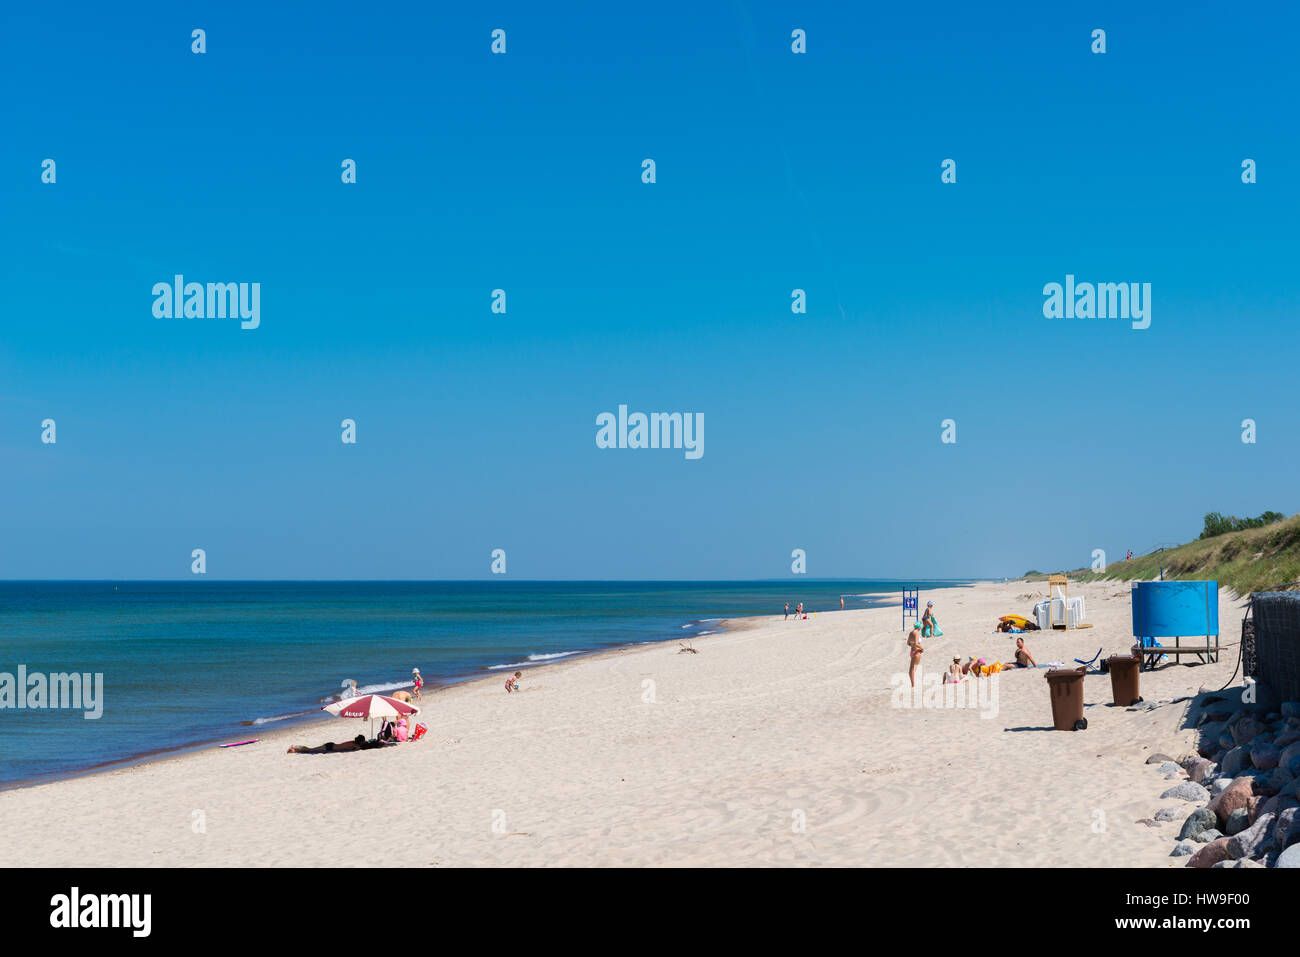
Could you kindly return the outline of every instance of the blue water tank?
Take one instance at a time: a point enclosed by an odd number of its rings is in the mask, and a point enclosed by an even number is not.
[[[1198,636],[1217,636],[1219,632],[1217,581],[1153,581],[1133,583],[1131,595],[1133,636],[1139,638]]]

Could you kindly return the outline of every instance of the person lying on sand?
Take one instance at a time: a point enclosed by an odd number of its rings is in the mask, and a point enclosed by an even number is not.
[[[909,679],[913,688],[915,685],[915,673],[921,659],[924,649],[920,643],[921,623],[916,622],[908,636],[907,641],[910,662],[909,669]]]
[[[359,734],[351,741],[337,743],[327,742],[320,746],[314,748],[303,745],[292,746],[287,749],[287,753],[309,754],[328,753],[362,750],[369,747],[364,736]]]
[[[1023,638],[1016,638],[1017,647],[1015,654],[1016,666],[1022,668],[1032,667],[1037,668],[1038,666],[1036,662],[1025,646]]]

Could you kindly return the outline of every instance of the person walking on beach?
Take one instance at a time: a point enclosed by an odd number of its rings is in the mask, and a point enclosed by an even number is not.
[[[933,601],[927,602],[926,609],[922,618],[922,625],[923,629],[922,634],[926,637],[930,637],[936,634],[935,629],[937,622],[932,613]]]
[[[785,616],[783,620],[788,620],[789,614],[789,602],[787,601],[784,606],[784,616]]]
[[[920,642],[922,626],[920,622],[916,622],[907,639],[910,660],[909,669],[909,680],[912,686],[915,687],[915,674],[920,662],[924,649]]]
[[[421,691],[423,684],[423,680],[418,668],[413,668],[413,682],[414,686],[412,694],[415,699],[422,698]]]

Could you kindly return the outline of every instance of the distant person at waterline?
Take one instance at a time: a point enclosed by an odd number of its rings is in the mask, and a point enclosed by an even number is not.
[[[421,691],[424,682],[418,668],[413,668],[412,672],[413,678],[413,695],[416,700],[422,698]]]
[[[915,687],[915,673],[920,663],[924,649],[920,642],[922,626],[920,622],[916,622],[908,636],[907,643],[909,650],[909,680],[912,686]]]
[[[788,600],[784,606],[784,616],[785,616],[783,620],[788,620],[790,612]]]
[[[796,617],[802,618],[804,615],[804,611],[802,601],[796,605]]]

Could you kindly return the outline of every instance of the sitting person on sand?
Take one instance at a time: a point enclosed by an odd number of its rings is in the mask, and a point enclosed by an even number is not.
[[[1036,662],[1025,646],[1023,638],[1016,638],[1017,647],[1015,654],[1016,665],[1020,668],[1026,668],[1030,667],[1037,668],[1038,666]]]
[[[955,684],[960,683],[967,679],[967,669],[962,666],[959,658],[952,658],[952,663],[944,674],[943,683],[950,683]]]
[[[401,742],[406,742],[409,736],[408,723],[406,717],[400,717],[397,722],[394,734],[396,741]]]
[[[909,678],[911,685],[915,688],[915,673],[920,663],[924,649],[920,643],[921,623],[917,621],[908,635],[907,642],[909,649]]]

